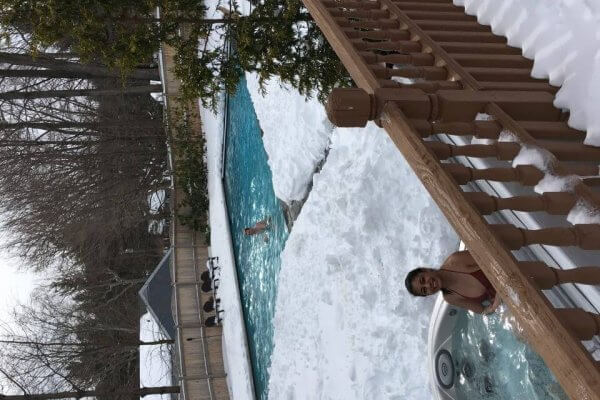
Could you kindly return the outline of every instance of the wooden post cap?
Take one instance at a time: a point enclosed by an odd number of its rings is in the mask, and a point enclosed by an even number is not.
[[[325,107],[328,118],[335,126],[342,127],[364,127],[369,120],[373,119],[372,111],[373,103],[371,95],[362,89],[358,88],[337,88],[332,90],[329,96]]]

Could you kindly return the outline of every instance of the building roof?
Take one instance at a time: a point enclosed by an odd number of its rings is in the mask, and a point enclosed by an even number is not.
[[[145,304],[148,311],[158,324],[163,334],[170,339],[175,339],[176,335],[175,323],[173,318],[171,305],[172,297],[171,260],[172,249],[169,249],[138,293]]]

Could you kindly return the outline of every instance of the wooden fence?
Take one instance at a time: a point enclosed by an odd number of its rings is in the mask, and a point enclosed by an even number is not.
[[[173,248],[172,267],[172,276],[173,294],[172,305],[177,334],[176,341],[179,365],[179,384],[181,388],[180,397],[184,400],[229,400],[229,395],[224,364],[221,326],[205,326],[206,319],[210,316],[215,316],[214,312],[205,313],[203,306],[212,295],[201,290],[202,283],[201,274],[206,270],[206,262],[209,255],[207,245],[203,243],[202,237],[189,227],[180,223],[176,214],[186,211],[177,207],[184,198],[183,190],[175,176],[170,201],[172,209],[171,234],[171,244]],[[174,49],[164,44],[161,48],[162,76],[166,109],[170,119],[180,117],[176,111],[181,105],[179,95],[180,82],[174,75],[171,69],[173,65]],[[197,104],[191,104],[188,108],[192,114],[188,119],[193,125],[193,130],[198,136],[202,134],[200,117]],[[177,159],[171,159],[172,163],[177,164]],[[170,140],[172,146],[177,144]]]
[[[183,400],[228,400],[229,398],[222,348],[222,326],[205,326],[204,322],[210,316],[215,316],[214,312],[207,313],[203,310],[203,305],[211,295],[201,290],[202,282],[200,276],[206,269],[205,263],[208,256],[207,246],[199,242],[197,233],[182,224],[175,217],[172,222],[173,268],[172,272],[173,280],[173,313],[175,318],[177,334],[177,343],[180,363],[179,378],[183,396]],[[174,194],[173,201],[181,200],[182,190],[177,189]]]
[[[600,196],[590,188],[598,183],[598,169],[600,149],[582,144],[586,133],[569,128],[565,122],[567,115],[552,105],[557,88],[530,76],[532,61],[521,56],[521,49],[507,46],[505,38],[496,35],[449,0],[408,1],[404,0],[302,0],[359,88],[338,89],[333,92],[327,105],[328,116],[337,126],[363,126],[369,120],[374,120],[384,128],[425,186],[523,328],[526,337],[553,372],[569,396],[574,400],[600,399],[600,368],[580,342],[581,338],[568,326],[541,292],[521,271],[511,251],[532,244],[545,244],[557,246],[577,246],[582,249],[600,249],[600,225],[588,224],[530,230],[507,224],[488,224],[483,216],[501,209],[541,211],[565,216],[578,200],[600,210]],[[551,173],[558,175],[575,175],[579,177],[573,191],[501,199],[482,193],[467,193],[460,186],[479,179],[534,185],[544,177],[545,172],[531,165],[514,167],[479,169],[467,167],[454,161],[455,156],[488,157],[511,161],[524,146],[548,151]],[[456,146],[429,139],[439,133],[492,139],[494,143]],[[569,309],[570,316],[595,322],[591,315],[579,309]],[[503,130],[511,131],[516,140],[512,142],[496,141]],[[485,121],[474,120],[478,113],[488,113],[494,119]]]

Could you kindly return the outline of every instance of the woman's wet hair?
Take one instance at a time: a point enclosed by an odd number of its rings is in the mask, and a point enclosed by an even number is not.
[[[411,270],[407,275],[405,281],[405,285],[408,292],[414,296],[418,296],[423,297],[424,295],[420,292],[415,291],[412,285],[412,282],[415,277],[420,273],[424,272],[427,269],[423,268],[418,268]]]

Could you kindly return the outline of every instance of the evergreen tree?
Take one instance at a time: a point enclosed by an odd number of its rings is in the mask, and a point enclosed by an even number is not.
[[[282,81],[289,83],[303,94],[309,96],[315,93],[323,100],[333,87],[351,84],[343,66],[304,7],[300,0],[266,0],[261,3],[257,3],[251,15],[233,27],[239,62],[242,69],[258,73],[262,82],[273,76],[279,76]]]
[[[221,90],[233,91],[243,70],[257,72],[262,82],[273,76],[279,76],[284,83],[288,83],[307,96],[317,94],[322,100],[333,87],[351,83],[341,64],[299,0],[265,0],[256,4],[250,15],[244,16],[235,13],[220,19],[204,19],[206,8],[200,0],[0,0],[0,21],[7,31],[16,29],[30,33],[34,51],[42,52],[49,46],[58,47],[61,51],[72,50],[85,62],[104,64],[119,71],[124,77],[134,72],[139,65],[150,62],[160,43],[165,42],[177,48],[176,72],[183,81],[183,94],[189,98],[199,97],[207,105],[214,105]],[[232,55],[227,50],[227,45],[214,48],[215,36],[236,47]],[[153,16],[157,7],[161,10],[160,19]]]
[[[127,71],[132,69],[142,60],[150,60],[154,49],[146,43],[161,41],[161,30],[158,25],[149,23],[140,17],[151,16],[155,5],[153,0],[63,0],[59,1],[45,0],[1,0],[0,5],[2,12],[2,23],[4,27],[15,27],[31,34],[32,47],[36,50],[52,45],[69,46],[84,60],[89,62],[101,59],[108,65]]]

